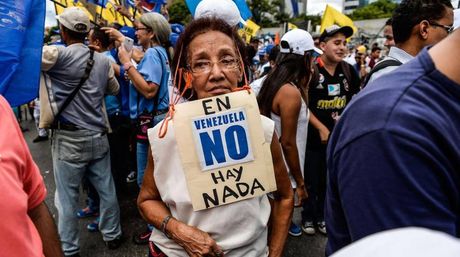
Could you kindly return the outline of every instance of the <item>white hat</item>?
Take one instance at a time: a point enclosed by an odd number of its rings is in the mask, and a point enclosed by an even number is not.
[[[300,29],[293,29],[282,36],[280,44],[280,53],[292,53],[304,56],[305,52],[313,50],[315,52],[320,55],[324,52],[314,46],[314,42],[312,36],[307,31]]]
[[[455,30],[456,29],[460,27],[460,9],[455,9],[454,12],[454,22],[453,26]]]
[[[197,6],[195,10],[194,18],[196,19],[206,17],[212,17],[219,18],[227,22],[231,27],[236,26],[240,23],[246,26],[246,23],[241,16],[238,8],[236,4],[231,0],[202,0]]]
[[[333,257],[366,257],[370,256],[375,257],[410,257],[414,256],[421,257],[430,257],[434,256],[451,257],[455,257],[459,256],[460,250],[460,240],[443,232],[432,230],[426,228],[406,227],[379,232],[363,238],[343,248],[330,256]]]
[[[81,9],[77,7],[71,7],[64,9],[64,10],[61,14],[56,16],[56,19],[65,27],[70,30],[80,33],[85,33],[89,32],[90,28],[90,21],[88,15]]]

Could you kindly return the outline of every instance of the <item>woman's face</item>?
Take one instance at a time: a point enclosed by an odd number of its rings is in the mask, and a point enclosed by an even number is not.
[[[153,37],[153,33],[150,29],[140,22],[136,22],[135,25],[135,33],[138,40],[138,43],[145,48],[149,46],[152,38]]]
[[[236,88],[238,83],[241,79],[241,68],[238,54],[235,48],[235,44],[231,38],[223,33],[218,31],[209,31],[195,37],[190,43],[188,47],[188,67],[191,71],[193,79],[192,83],[193,89],[197,95],[198,99],[215,96],[232,92],[232,90]]]

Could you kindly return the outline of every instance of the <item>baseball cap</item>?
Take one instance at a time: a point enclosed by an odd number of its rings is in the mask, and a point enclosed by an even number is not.
[[[264,56],[267,52],[266,52],[265,48],[261,48],[258,52],[259,57],[260,56]]]
[[[137,39],[135,35],[135,31],[134,28],[133,28],[129,26],[122,26],[119,31],[125,36],[135,40]]]
[[[176,44],[180,35],[176,33],[172,32],[169,37],[169,40],[172,46],[175,47]]]
[[[355,49],[357,49],[357,53],[362,54],[366,54],[367,48],[363,45],[359,46]]]
[[[313,50],[316,54],[320,55],[324,52],[314,46],[314,42],[311,35],[306,31],[302,29],[294,29],[289,31],[281,37],[280,46],[280,53],[292,53],[304,56],[305,52]]]
[[[235,3],[231,0],[202,0],[197,6],[195,10],[194,18],[196,19],[206,17],[212,17],[219,18],[227,22],[231,27],[236,26],[240,23],[246,26],[246,23],[241,16],[238,8]]]
[[[352,28],[349,26],[345,26],[341,27],[335,24],[325,29],[321,35],[319,39],[320,42],[324,42],[324,40],[328,37],[330,37],[338,33],[343,33],[347,39],[348,38],[351,37],[353,34],[354,33]]]
[[[181,34],[184,30],[184,26],[180,24],[176,23],[170,25],[171,27],[171,29],[172,33]]]
[[[88,15],[81,9],[77,7],[71,7],[64,9],[64,10],[61,14],[56,16],[56,19],[66,28],[75,32],[81,33],[85,33],[89,32],[90,28],[90,21]]]
[[[273,44],[267,44],[269,45],[265,46],[265,50],[266,54],[270,54],[270,53],[274,46]]]

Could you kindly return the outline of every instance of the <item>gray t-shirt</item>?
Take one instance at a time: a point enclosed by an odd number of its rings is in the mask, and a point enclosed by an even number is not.
[[[114,75],[113,69],[108,59],[102,54],[94,52],[94,64],[89,77],[80,89],[75,97],[61,114],[61,118],[82,128],[95,131],[103,131],[107,130],[107,122],[104,114],[103,105],[104,94],[114,94],[118,93],[119,85]],[[52,89],[54,94],[58,109],[62,106],[65,100],[79,83],[84,73],[90,53],[89,48],[83,44],[77,43],[67,47],[59,46],[47,46],[43,47],[42,68],[49,75]]]

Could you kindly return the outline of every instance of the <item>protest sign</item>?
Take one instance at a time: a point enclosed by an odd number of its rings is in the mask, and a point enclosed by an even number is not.
[[[194,210],[206,209],[266,194],[277,189],[276,186],[270,149],[271,138],[266,140],[255,95],[246,91],[241,91],[214,97],[198,100],[177,105],[173,121],[176,131],[175,135],[182,164],[187,182],[188,189]]]

